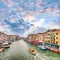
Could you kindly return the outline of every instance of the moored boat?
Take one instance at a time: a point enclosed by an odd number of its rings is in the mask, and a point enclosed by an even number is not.
[[[60,53],[59,49],[51,49],[53,50],[50,49],[52,52],[60,54]]]
[[[41,50],[46,51],[48,49],[43,45],[39,45],[41,46],[38,46]]]
[[[0,51],[1,53],[4,49],[2,45],[3,43],[4,42],[0,41]]]
[[[58,53],[59,53],[59,50],[58,49],[54,49],[53,52]]]
[[[46,46],[47,49],[50,50],[50,47]]]
[[[49,47],[51,48],[47,48],[48,50],[53,52],[56,53],[60,54],[60,50],[55,48]]]
[[[4,51],[4,50],[3,46],[1,49],[0,47],[0,52]]]
[[[58,54],[60,54],[60,50],[59,49]]]
[[[50,47],[48,50],[53,51],[53,48]]]
[[[10,44],[8,43],[3,43],[3,47],[6,48],[10,48]]]

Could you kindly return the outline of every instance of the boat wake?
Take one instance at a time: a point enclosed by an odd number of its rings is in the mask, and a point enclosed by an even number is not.
[[[56,58],[51,56],[47,56],[43,54],[38,53],[34,56],[34,60],[49,60],[47,59],[52,60],[60,60],[60,58]]]

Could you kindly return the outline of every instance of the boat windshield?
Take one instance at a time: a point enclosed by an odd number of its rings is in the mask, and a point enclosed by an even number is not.
[[[32,52],[35,52],[33,49]]]

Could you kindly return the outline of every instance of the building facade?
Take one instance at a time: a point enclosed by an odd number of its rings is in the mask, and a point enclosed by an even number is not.
[[[4,33],[0,32],[0,41],[3,41],[8,39],[8,35]]]
[[[36,40],[42,42],[46,42],[51,44],[55,44],[60,45],[60,29],[51,29],[47,30],[47,31],[43,33],[31,34],[29,36],[29,40]]]
[[[0,32],[0,41],[2,41],[9,40],[7,41],[11,40],[10,41],[16,40],[20,40],[20,36],[18,35],[9,35],[2,32]]]
[[[54,43],[60,45],[60,29],[55,29],[54,31],[53,29],[54,39]]]
[[[35,34],[31,34],[28,36],[29,40],[36,40],[36,35]]]
[[[43,33],[37,33],[36,36],[36,40],[40,42],[43,42]]]

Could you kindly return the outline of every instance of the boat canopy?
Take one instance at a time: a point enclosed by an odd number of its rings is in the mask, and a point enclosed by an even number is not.
[[[3,42],[0,42],[1,45]]]
[[[49,43],[49,45],[53,46],[57,46],[56,47],[60,45],[52,43]]]

